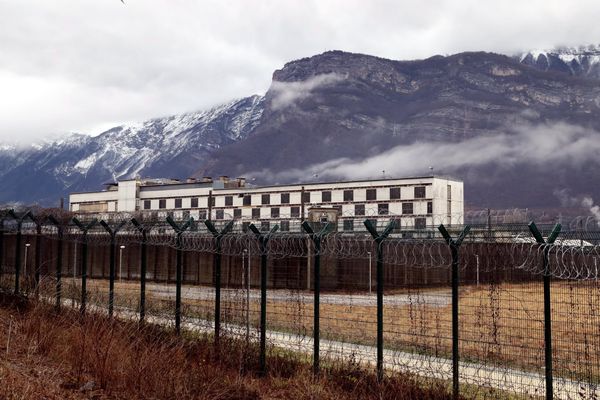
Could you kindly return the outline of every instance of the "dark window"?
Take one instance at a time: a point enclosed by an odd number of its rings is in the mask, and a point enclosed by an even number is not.
[[[433,206],[432,202],[427,202],[427,212],[428,214],[432,214],[433,212]]]
[[[376,189],[367,189],[366,192],[366,199],[369,200],[377,200]]]
[[[395,188],[390,188],[390,199],[400,199],[401,197],[401,188],[397,187]]]
[[[274,207],[272,208],[271,209],[271,218],[279,218],[280,214],[280,209],[278,207]]]
[[[290,194],[288,193],[281,193],[281,204],[289,204],[290,202]]]
[[[280,230],[286,232],[284,231],[289,231],[290,227],[290,225],[289,221],[280,221]]]
[[[240,208],[236,208],[235,210],[234,208],[234,218],[239,219],[237,218],[241,218],[242,214],[242,210]]]
[[[243,232],[247,232],[249,228],[250,222],[243,222],[242,225],[242,230]]]
[[[306,203],[310,203],[310,192],[306,192],[306,191],[302,193],[302,202]]]
[[[197,208],[198,206],[198,202],[199,204],[198,198],[191,198],[191,208]]]
[[[182,199],[180,198],[176,198],[175,201],[175,208],[181,208],[182,206]]]
[[[250,206],[251,204],[251,195],[244,195],[243,200],[243,205],[246,206]]]
[[[331,191],[323,191],[322,194],[322,202],[331,202]]]
[[[253,208],[252,211],[252,218],[256,219],[260,218],[260,208]]]
[[[165,209],[166,207],[166,199],[160,199],[159,202],[159,209]]]
[[[185,221],[189,220],[190,216],[190,212],[187,210],[182,212],[182,217],[184,221]]]
[[[343,195],[343,200],[346,201],[353,201],[354,199],[354,191],[352,190],[344,190]]]
[[[355,206],[355,210],[354,215],[357,216],[364,216],[365,214],[365,205],[363,204],[356,204]]]
[[[270,222],[268,221],[262,221],[261,224],[261,230],[264,231],[269,231],[270,229]]]
[[[382,203],[378,204],[378,214],[381,215],[387,215],[389,212],[389,207],[387,203]]]
[[[291,218],[299,218],[300,216],[300,207],[291,207],[291,211],[290,214]]]
[[[147,210],[151,209],[151,201],[149,200],[145,200],[143,206],[145,210]]]
[[[224,210],[220,209],[218,210],[216,210],[216,219],[224,219]]]
[[[263,194],[262,197],[262,203],[263,205],[267,205],[270,204],[270,195],[268,194]]]
[[[413,214],[413,203],[402,203],[402,214]]]
[[[232,206],[233,204],[233,196],[225,196],[225,206]]]
[[[215,198],[214,196],[210,196],[209,198],[210,206],[213,207],[215,206]]]
[[[206,220],[207,218],[207,212],[206,210],[203,210],[199,211],[199,219],[202,220]]]
[[[425,198],[426,196],[426,189],[424,186],[414,187],[414,198]]]
[[[426,227],[426,218],[415,218],[415,229],[425,229]]]
[[[345,219],[347,220],[343,220],[343,230],[346,231],[353,231],[354,229],[354,220],[350,219]]]

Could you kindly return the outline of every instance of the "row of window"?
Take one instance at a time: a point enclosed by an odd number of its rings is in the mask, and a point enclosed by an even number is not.
[[[402,203],[402,215],[410,215],[414,214],[414,204],[411,202]],[[366,216],[366,211],[365,204],[354,204],[354,216]],[[377,206],[377,211],[378,215],[385,215],[389,214],[389,203],[379,203]],[[289,217],[292,218],[300,218],[301,211],[299,206],[291,206]],[[261,207],[256,207],[251,209],[251,215],[253,219],[261,219]],[[281,214],[279,207],[272,207],[270,210],[270,218],[280,218]],[[225,209],[217,209],[215,212],[215,219],[225,219]],[[233,219],[239,219],[242,217],[242,208],[235,208],[233,211]],[[427,202],[427,214],[433,214],[433,202]],[[200,219],[206,219],[207,210],[200,210]]]
[[[351,219],[343,220],[343,231],[354,231],[356,226],[358,230],[362,230],[365,228],[361,220],[357,225],[357,221]],[[418,217],[414,219],[414,229],[426,229],[426,217]],[[398,223],[396,226],[396,230],[400,230],[401,224]],[[371,222],[376,226],[377,222],[375,219]]]
[[[401,192],[400,187],[389,188],[389,199],[394,200],[401,199]],[[426,197],[426,190],[425,186],[414,187],[414,198],[418,199]],[[377,189],[366,189],[366,201],[377,201]],[[354,201],[354,194],[355,190],[343,190],[343,202]],[[321,203],[327,203],[332,201],[332,191],[321,191]],[[261,205],[267,205],[271,204],[271,196],[277,195],[265,194],[261,194]],[[290,204],[290,193],[280,193],[280,204]],[[252,205],[251,199],[251,195],[239,195],[243,197],[243,205],[248,206]],[[233,206],[233,195],[223,197],[225,206]],[[311,192],[302,192],[302,200],[305,204],[310,202]],[[175,198],[175,203],[174,208],[182,208],[182,198]],[[198,208],[198,198],[191,198],[191,208]],[[159,209],[166,209],[166,199],[159,199]],[[151,200],[144,200],[143,209],[151,209]],[[215,206],[215,198],[211,196],[211,206]]]

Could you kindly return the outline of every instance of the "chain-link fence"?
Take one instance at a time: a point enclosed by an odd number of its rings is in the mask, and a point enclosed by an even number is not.
[[[140,220],[78,221],[65,214],[43,215],[4,213],[0,233],[0,284],[3,290],[14,291],[65,307],[130,319],[213,335],[216,342],[226,334],[247,341],[263,372],[267,367],[265,353],[279,348],[311,359],[317,373],[321,362],[351,362],[378,369],[381,379],[395,371],[408,371],[426,383],[443,379],[455,393],[467,398],[525,398],[549,396],[564,399],[596,399],[600,394],[600,282],[597,268],[600,257],[600,230],[563,227],[519,224],[458,226],[402,231],[393,225],[375,226],[371,220],[349,233],[332,232],[327,225],[309,224],[285,232],[263,231],[251,225],[245,233],[237,223],[215,225],[209,221],[146,221]]]

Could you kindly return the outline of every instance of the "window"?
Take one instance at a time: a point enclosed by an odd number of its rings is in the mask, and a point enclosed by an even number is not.
[[[198,208],[198,198],[191,198],[191,208]]]
[[[343,200],[346,201],[353,201],[354,199],[354,191],[352,190],[344,190],[343,195]]]
[[[181,208],[182,206],[182,199],[180,198],[176,198],[175,201],[175,208]]]
[[[299,218],[300,216],[300,207],[291,207],[290,216],[293,218]]]
[[[281,193],[281,204],[289,204],[290,202],[290,194],[288,193]]]
[[[302,202],[306,203],[310,203],[310,192],[305,192],[307,191],[303,192],[302,193]]]
[[[159,209],[165,209],[166,207],[166,199],[160,199],[159,202]]]
[[[322,202],[331,202],[331,191],[323,191],[322,194]]]
[[[182,212],[182,219],[185,221],[189,220],[190,216],[190,214],[189,210],[187,210]]]
[[[415,223],[414,221],[415,227],[415,229],[425,229],[426,227],[426,218],[415,218]]]
[[[244,195],[243,200],[243,205],[246,206],[250,206],[251,204],[251,195]]]
[[[244,233],[248,231],[250,223],[251,222],[243,222],[242,225],[242,230]]]
[[[260,208],[253,208],[252,211],[252,218],[255,219],[259,219],[260,217]]]
[[[353,231],[354,229],[354,220],[350,219],[345,219],[347,220],[343,220],[343,230],[346,231]]]
[[[366,199],[369,200],[377,200],[376,189],[367,189],[366,192]]]
[[[402,214],[413,214],[413,203],[402,203]]]
[[[387,215],[389,212],[389,207],[387,203],[382,203],[378,204],[378,214],[381,215]]]
[[[225,206],[232,206],[233,204],[233,196],[225,196]]]
[[[452,196],[451,185],[447,185],[447,199],[450,200],[452,199]]]
[[[237,219],[241,218],[242,216],[242,210],[240,208],[236,208],[235,210],[234,208],[234,218]]]
[[[451,202],[449,199],[447,202],[447,214],[450,219],[452,213],[451,212]]]
[[[414,198],[425,198],[426,196],[426,188],[423,186],[419,186],[414,188]]]
[[[290,225],[289,221],[285,220],[284,221],[280,221],[280,230],[285,232],[290,230]]]
[[[151,201],[149,200],[144,200],[143,207],[146,211],[147,210],[151,209]]]
[[[355,206],[355,210],[354,215],[357,216],[364,216],[365,214],[365,205],[363,204],[356,204]]]
[[[390,199],[400,199],[401,197],[401,188],[397,187],[393,188],[390,188]]]
[[[216,210],[216,219],[220,220],[223,219],[224,219],[224,210],[220,209],[218,210]]]
[[[203,210],[199,211],[199,219],[202,220],[206,220],[207,218],[207,212],[206,210]]]
[[[271,218],[279,218],[280,214],[280,208],[278,207],[274,207],[272,208],[271,209]]]
[[[270,195],[268,194],[263,194],[261,197],[261,204],[266,205],[270,204]]]
[[[214,196],[210,196],[209,199],[209,203],[211,207],[214,207],[215,205],[215,198]]]
[[[261,224],[261,231],[269,231],[270,229],[270,222],[268,221],[262,221]]]
[[[433,204],[430,200],[430,202],[427,202],[427,214],[432,214],[433,212]]]

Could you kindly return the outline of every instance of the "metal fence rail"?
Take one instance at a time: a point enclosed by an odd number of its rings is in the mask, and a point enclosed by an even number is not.
[[[346,233],[331,231],[331,226],[306,223],[293,232],[263,231],[253,226],[243,233],[236,224],[216,224],[211,221],[144,221],[135,219],[116,221],[78,221],[65,214],[41,215],[1,212],[0,239],[0,286],[4,290],[52,301],[57,308],[71,306],[82,312],[97,311],[115,316],[171,326],[178,332],[183,328],[213,334],[217,345],[222,336],[234,336],[247,341],[263,373],[268,369],[265,354],[274,346],[312,356],[314,373],[319,373],[321,358],[372,364],[381,380],[392,371],[409,371],[425,381],[445,379],[455,396],[470,398],[513,396],[571,399],[596,399],[600,394],[600,286],[598,263],[600,256],[600,231],[562,229],[558,226],[525,224],[434,227],[404,234],[391,224],[377,227],[368,219],[363,230]]]

